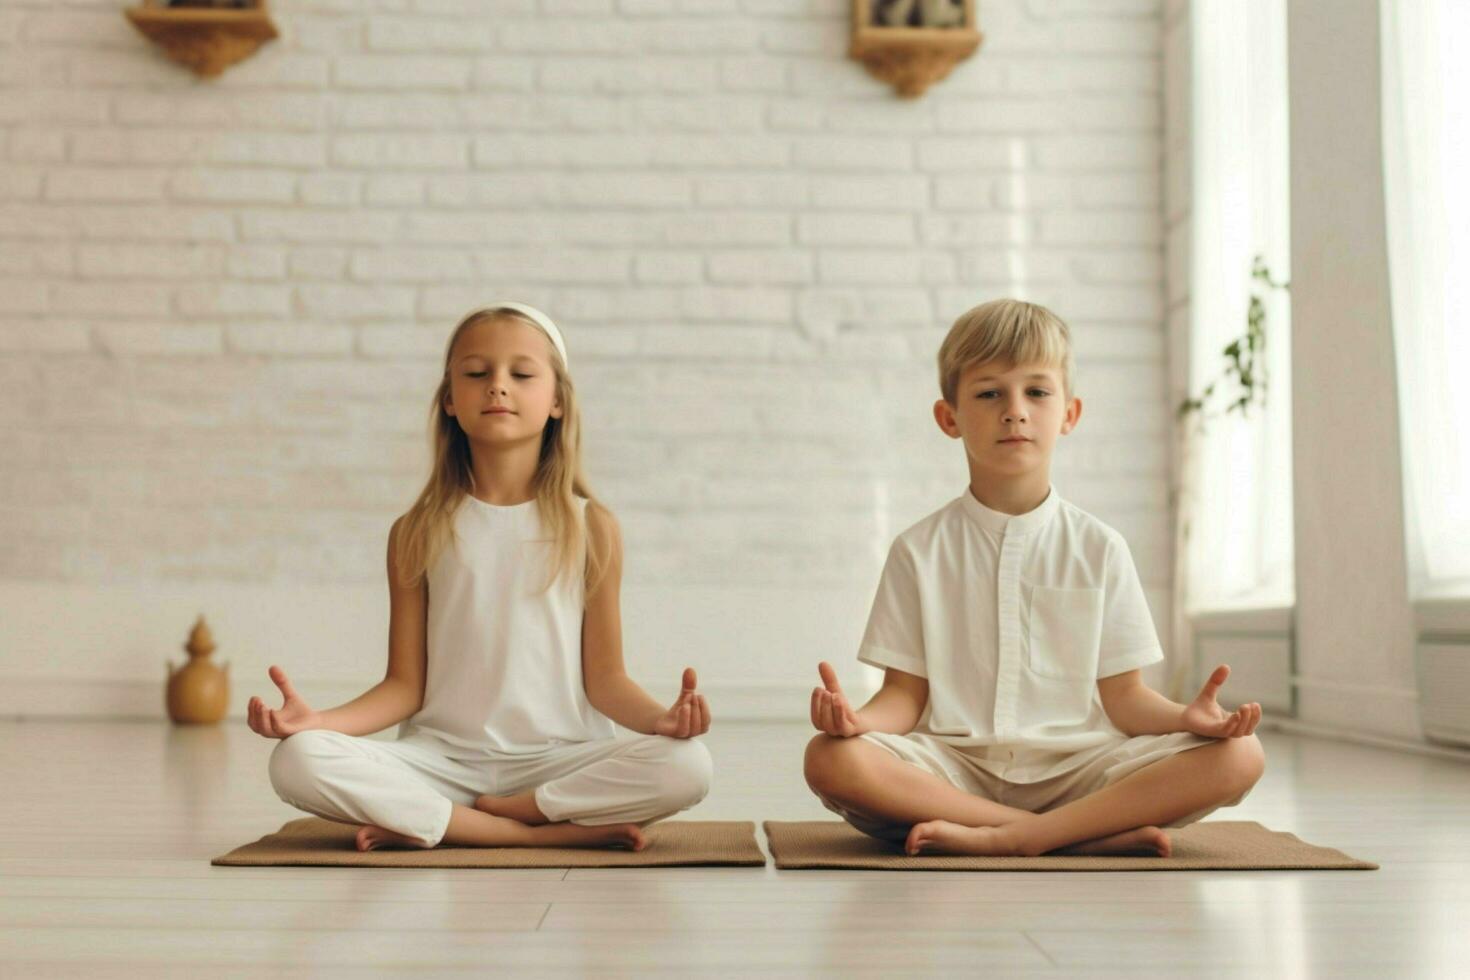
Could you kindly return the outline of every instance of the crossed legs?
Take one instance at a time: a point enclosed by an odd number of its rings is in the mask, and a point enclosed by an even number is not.
[[[1005,855],[1032,855],[1061,850],[1071,853],[1169,853],[1169,836],[1160,828],[1198,812],[1236,800],[1260,778],[1265,759],[1256,736],[1218,741],[1156,762],[1093,794],[1038,815],[974,796],[860,738],[840,739],[818,734],[808,745],[805,763],[807,782],[820,797],[872,822],[910,827],[904,846],[909,853],[935,852]]]
[[[900,759],[861,737],[840,738],[818,733],[808,744],[803,768],[808,785],[820,797],[871,822],[907,826],[927,820],[943,819],[967,826],[1000,826],[1031,815],[1027,812],[972,795],[942,779]]]
[[[641,850],[645,842],[640,826],[697,804],[709,790],[712,763],[703,743],[652,736],[626,741],[612,739],[566,747],[544,755],[500,764],[501,776],[491,776],[481,761],[450,759],[436,749],[408,741],[382,742],[311,729],[283,739],[271,755],[270,773],[273,786],[284,801],[327,819],[360,825],[355,842],[360,851],[386,847],[431,847],[441,843],[474,846],[621,846]],[[507,797],[477,796],[470,786],[500,782],[516,792]]]

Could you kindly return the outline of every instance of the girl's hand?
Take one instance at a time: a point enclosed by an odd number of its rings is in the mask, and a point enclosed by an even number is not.
[[[281,668],[273,665],[269,669],[269,676],[284,696],[284,705],[279,709],[268,709],[259,697],[252,697],[248,703],[247,720],[250,728],[262,736],[273,738],[285,738],[300,731],[321,727],[319,713],[309,707],[295,690]]]
[[[835,671],[829,663],[821,662],[818,667],[823,687],[814,688],[811,697],[811,721],[818,730],[835,737],[853,737],[872,730],[870,725],[853,709],[840,688]]]
[[[696,674],[693,668],[686,668],[683,673],[681,693],[672,706],[655,722],[653,734],[682,739],[694,737],[705,733],[709,730],[711,722],[710,710],[704,696],[696,694]]]
[[[1206,737],[1219,738],[1232,738],[1248,736],[1253,733],[1261,719],[1261,706],[1257,703],[1244,704],[1234,712],[1227,712],[1216,702],[1216,695],[1229,675],[1229,666],[1221,665],[1216,668],[1194,701],[1186,706],[1181,716],[1181,722],[1185,731]]]

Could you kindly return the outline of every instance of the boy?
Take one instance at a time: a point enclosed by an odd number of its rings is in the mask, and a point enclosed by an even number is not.
[[[1175,704],[1141,683],[1140,668],[1164,659],[1127,544],[1117,532],[1059,497],[1049,480],[1054,442],[1077,426],[1083,405],[1073,394],[1070,336],[1066,324],[1042,306],[1000,299],[972,309],[956,321],[939,351],[941,397],[933,411],[941,430],[964,444],[971,482],[962,496],[899,535],[888,555],[858,657],[886,671],[882,689],[859,711],[850,707],[829,664],[818,665],[823,685],[811,692],[811,718],[819,732],[805,752],[805,779],[826,806],[872,837],[904,841],[906,851],[1030,856],[1064,848],[1070,853],[1171,853],[1166,827],[1185,826],[1224,805],[1239,803],[1264,771],[1257,703],[1226,713],[1214,699],[1230,670],[1218,666],[1193,703]]]

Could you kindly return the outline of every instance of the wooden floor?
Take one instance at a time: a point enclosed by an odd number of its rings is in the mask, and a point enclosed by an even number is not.
[[[783,872],[766,869],[407,870],[210,867],[208,859],[300,815],[273,796],[265,774],[270,743],[237,722],[200,730],[145,723],[0,722],[0,977],[83,976],[146,977],[476,975],[501,968],[516,975],[1009,976],[1463,977],[1470,974],[1470,768],[1455,761],[1267,732],[1268,773],[1244,805],[1215,816],[1251,819],[1383,864],[1378,872],[981,873]],[[827,819],[801,783],[798,759],[808,732],[799,725],[727,723],[707,736],[716,761],[716,789],[690,816],[711,819]]]

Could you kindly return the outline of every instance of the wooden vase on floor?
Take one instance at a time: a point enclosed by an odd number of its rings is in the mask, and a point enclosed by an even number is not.
[[[184,648],[190,658],[181,668],[168,664],[169,675],[166,687],[166,704],[169,715],[173,722],[181,724],[204,724],[218,722],[225,714],[228,702],[228,665],[220,666],[210,660],[209,656],[216,648],[202,614],[197,621]]]

